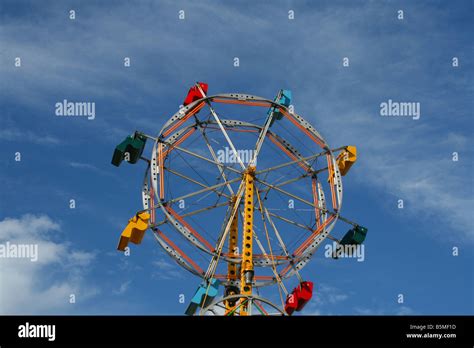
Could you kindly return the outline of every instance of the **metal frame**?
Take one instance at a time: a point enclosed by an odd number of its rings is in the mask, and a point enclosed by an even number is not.
[[[325,141],[315,129],[299,115],[290,112],[288,108],[271,100],[247,94],[230,93],[204,97],[182,108],[167,121],[156,138],[147,136],[154,140],[152,156],[146,171],[142,192],[143,209],[152,212],[152,225],[157,241],[176,262],[192,273],[203,278],[209,277],[220,259],[234,265],[243,261],[242,256],[222,252],[219,248],[231,230],[232,221],[237,215],[228,215],[219,234],[217,245],[214,247],[197,233],[183,218],[227,204],[214,205],[184,214],[179,214],[170,208],[171,203],[201,194],[214,193],[219,197],[230,199],[234,196],[240,206],[240,198],[243,193],[235,195],[231,184],[241,182],[242,188],[242,177],[230,179],[224,173],[229,172],[244,176],[246,168],[228,134],[234,130],[249,129],[259,133],[251,163],[255,163],[264,140],[268,139],[283,151],[290,161],[268,168],[255,170],[254,180],[265,187],[257,192],[267,194],[272,190],[296,199],[313,208],[317,217],[316,230],[264,209],[264,213],[282,248],[286,253],[282,258],[270,260],[260,243],[258,244],[263,254],[253,254],[253,266],[258,267],[273,267],[287,263],[287,267],[274,277],[256,275],[252,286],[262,286],[274,284],[278,277],[285,279],[291,277],[304,267],[313,255],[319,245],[328,237],[338,218],[342,205],[342,179],[333,153],[343,149],[343,147],[331,150]],[[243,105],[270,108],[277,110],[303,133],[311,139],[323,151],[304,158],[293,145],[269,129],[273,112],[267,118],[263,126],[236,120],[228,120],[219,118],[211,103],[239,104]],[[210,163],[216,166],[223,181],[215,185],[207,185],[165,165],[166,159],[172,151],[178,151]],[[167,223],[171,226],[195,247],[213,257],[207,272],[202,271],[183,251],[174,249],[158,227]],[[242,172],[219,162],[214,150],[206,135],[206,129],[215,126],[219,128],[242,168]],[[292,255],[285,245],[271,217],[277,218],[312,233],[308,236]],[[166,200],[164,189],[164,180],[166,173],[170,173],[201,187],[200,190],[175,198]],[[295,164],[299,165],[305,172],[302,176],[276,184],[269,183],[258,176]],[[280,187],[307,177],[311,179],[313,202],[309,201],[285,190]],[[198,129],[211,155],[211,159],[181,146],[179,146]],[[328,170],[331,195],[331,211],[326,206],[325,194],[316,175]],[[196,115],[207,105],[214,119],[206,121],[199,121]],[[325,158],[328,166],[319,170],[312,168],[310,161],[320,157]],[[241,279],[229,279],[228,275],[218,275],[214,277],[221,279],[224,285],[243,283]],[[158,207],[165,217],[162,221],[156,222],[154,215]],[[225,187],[229,190],[228,194],[218,190]],[[151,182],[148,186],[148,176]],[[195,122],[191,123],[194,115]],[[188,120],[191,124],[185,125]]]
[[[214,301],[202,310],[203,314],[205,314],[210,311],[210,312],[215,313],[213,309],[214,307],[218,307],[225,308],[224,306],[219,306],[220,303],[225,303],[230,300],[238,300],[237,303],[242,303],[242,299],[248,301],[247,308],[252,308],[252,306],[256,301],[261,302],[268,305],[272,308],[278,312],[271,314],[270,313],[262,314],[268,316],[274,315],[283,316],[287,316],[286,312],[275,304],[268,300],[259,296],[255,295],[248,295],[238,294],[236,295],[225,296]],[[253,313],[251,311],[243,315],[252,315]],[[239,309],[239,305],[237,304],[233,307]],[[225,315],[231,315],[229,312]]]

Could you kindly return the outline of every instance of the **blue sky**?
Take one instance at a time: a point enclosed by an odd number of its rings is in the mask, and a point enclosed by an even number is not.
[[[103,3],[72,1],[0,1],[0,123],[1,160],[0,241],[34,241],[50,255],[34,265],[25,261],[0,260],[0,313],[133,314],[182,314],[187,306],[178,302],[179,293],[190,299],[199,281],[174,264],[158,247],[149,233],[128,258],[114,250],[127,219],[141,207],[142,167],[124,165],[118,169],[109,164],[113,149],[126,135],[137,129],[156,135],[166,120],[176,112],[190,86],[196,81],[208,81],[210,93],[243,92],[270,98],[281,88],[292,89],[294,109],[312,123],[331,146],[356,144],[360,158],[344,181],[343,214],[368,227],[365,261],[326,259],[320,252],[301,274],[316,283],[315,295],[304,314],[473,314],[473,149],[469,145],[473,131],[472,1],[318,1],[240,1],[225,6],[219,1],[148,1]],[[96,102],[96,119],[55,117],[54,104],[64,99]],[[421,119],[380,117],[380,103],[389,99],[421,103]],[[123,67],[123,57],[131,57],[131,68]],[[76,294],[76,304],[68,303],[70,293]],[[69,20],[69,10],[76,10],[76,20]],[[185,10],[186,20],[178,20],[179,10]],[[288,10],[295,10],[295,20],[288,20]],[[452,57],[459,57],[459,67],[452,67]],[[69,209],[69,199],[76,199],[76,209]],[[14,67],[15,57],[21,57],[21,67]],[[398,199],[404,199],[404,209],[397,209]],[[399,9],[404,10],[404,20],[396,18]],[[459,152],[459,161],[452,161],[452,152]],[[398,294],[404,294],[404,304],[397,303]],[[349,67],[342,66],[344,56],[350,59]],[[238,69],[233,64],[234,56],[241,60]],[[15,152],[21,152],[21,162],[15,162]],[[459,248],[459,256],[452,256],[453,247]],[[344,233],[346,226],[336,225]]]

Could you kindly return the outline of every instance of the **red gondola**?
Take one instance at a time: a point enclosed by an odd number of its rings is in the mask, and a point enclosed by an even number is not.
[[[183,107],[195,101],[196,100],[203,98],[202,94],[199,90],[197,86],[192,86],[189,90],[187,95],[183,103]],[[208,87],[208,83],[198,82],[199,85],[206,95],[207,95]]]
[[[304,307],[309,301],[312,297],[313,289],[313,282],[308,281],[304,281],[299,284],[292,292],[287,298],[285,306],[285,310],[289,316],[295,311],[301,311]]]

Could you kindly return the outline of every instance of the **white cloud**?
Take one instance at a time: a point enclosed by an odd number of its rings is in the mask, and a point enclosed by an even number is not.
[[[364,315],[416,315],[415,311],[410,307],[406,306],[401,306],[397,307],[389,306],[385,307],[378,305],[372,308],[364,307],[355,307],[354,310],[357,314]]]
[[[0,314],[44,314],[72,312],[79,301],[89,298],[98,292],[97,288],[88,284],[83,277],[94,258],[94,254],[73,249],[68,243],[57,242],[57,235],[60,231],[60,226],[49,217],[44,215],[25,215],[19,218],[6,218],[0,222],[0,243],[4,245],[8,242],[12,244],[30,244],[38,246],[38,262],[33,262],[25,258],[0,258]],[[69,304],[70,294],[75,294],[76,304]]]
[[[70,161],[69,165],[74,168],[80,168],[84,169],[97,170],[97,167],[96,167],[92,165],[87,163],[71,162]]]
[[[397,315],[414,315],[415,313],[413,309],[407,306],[402,306],[394,313]]]
[[[358,162],[350,174],[355,176],[356,180],[367,188],[374,187],[392,197],[393,203],[389,204],[396,210],[398,198],[404,200],[404,211],[408,217],[420,219],[431,219],[450,229],[453,233],[444,234],[445,237],[455,240],[459,237],[466,241],[474,241],[473,219],[471,212],[474,206],[472,195],[472,179],[465,163],[468,157],[466,139],[461,135],[450,133],[438,140],[432,134],[437,131],[432,123],[422,124],[413,124],[420,121],[405,120],[380,122],[380,116],[369,111],[359,110],[342,115],[336,119],[322,118],[318,122],[331,132],[329,138],[334,145],[345,145],[352,141],[357,144],[359,155]],[[452,153],[455,149],[465,156],[458,163],[451,160]],[[439,236],[445,230],[440,228]],[[437,231],[429,230],[436,235]],[[339,127],[342,123],[346,127]]]
[[[339,289],[329,285],[325,284],[320,284],[320,286],[316,288],[315,298],[315,302],[323,304],[324,303],[334,304],[346,300],[348,297],[348,295],[344,293]]]
[[[128,280],[121,284],[120,286],[117,290],[113,290],[113,293],[117,295],[121,295],[127,292],[131,283],[131,280]]]
[[[162,258],[151,263],[156,269],[152,274],[153,278],[165,280],[177,279],[184,278],[182,273],[186,271],[178,267],[178,265],[170,262]]]
[[[162,271],[166,271],[171,270],[175,268],[175,266],[169,262],[164,260],[165,259],[159,259],[161,260],[154,261],[151,263],[155,266],[160,270]]]
[[[88,170],[95,173],[106,176],[114,176],[109,172],[111,171],[104,170],[93,165],[89,163],[73,162],[69,162],[69,166],[78,169]]]
[[[10,128],[12,129],[0,129],[0,139],[5,141],[26,142],[30,142],[35,144],[44,145],[55,145],[60,143],[60,140],[53,136],[36,134],[31,131],[23,131],[16,129]]]
[[[87,252],[81,251],[74,251],[70,253],[70,259],[72,263],[81,266],[88,266],[94,260],[95,256],[95,254]]]
[[[348,294],[335,287],[331,286],[327,284],[320,284],[314,287],[313,293],[313,297],[306,307],[302,312],[303,315],[329,315],[332,307],[337,304],[346,300],[350,297]]]

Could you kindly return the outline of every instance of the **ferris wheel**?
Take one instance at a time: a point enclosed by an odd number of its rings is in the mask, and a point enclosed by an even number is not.
[[[187,315],[290,315],[303,309],[313,295],[313,282],[304,279],[300,272],[314,257],[319,246],[327,239],[333,240],[338,246],[359,245],[364,241],[367,229],[341,216],[343,192],[342,178],[356,161],[357,155],[355,146],[330,147],[314,127],[294,111],[290,90],[280,90],[273,100],[248,94],[230,93],[207,96],[208,85],[199,81],[189,91],[181,107],[163,126],[157,137],[136,131],[116,147],[111,164],[119,166],[123,160],[133,164],[141,160],[146,166],[142,189],[143,208],[131,219],[121,235],[118,250],[124,251],[129,242],[140,244],[147,229],[151,230],[158,245],[180,266],[200,279],[198,287],[186,311]],[[331,235],[338,219],[352,226],[341,239]],[[143,155],[147,142],[151,142],[149,158]]]

